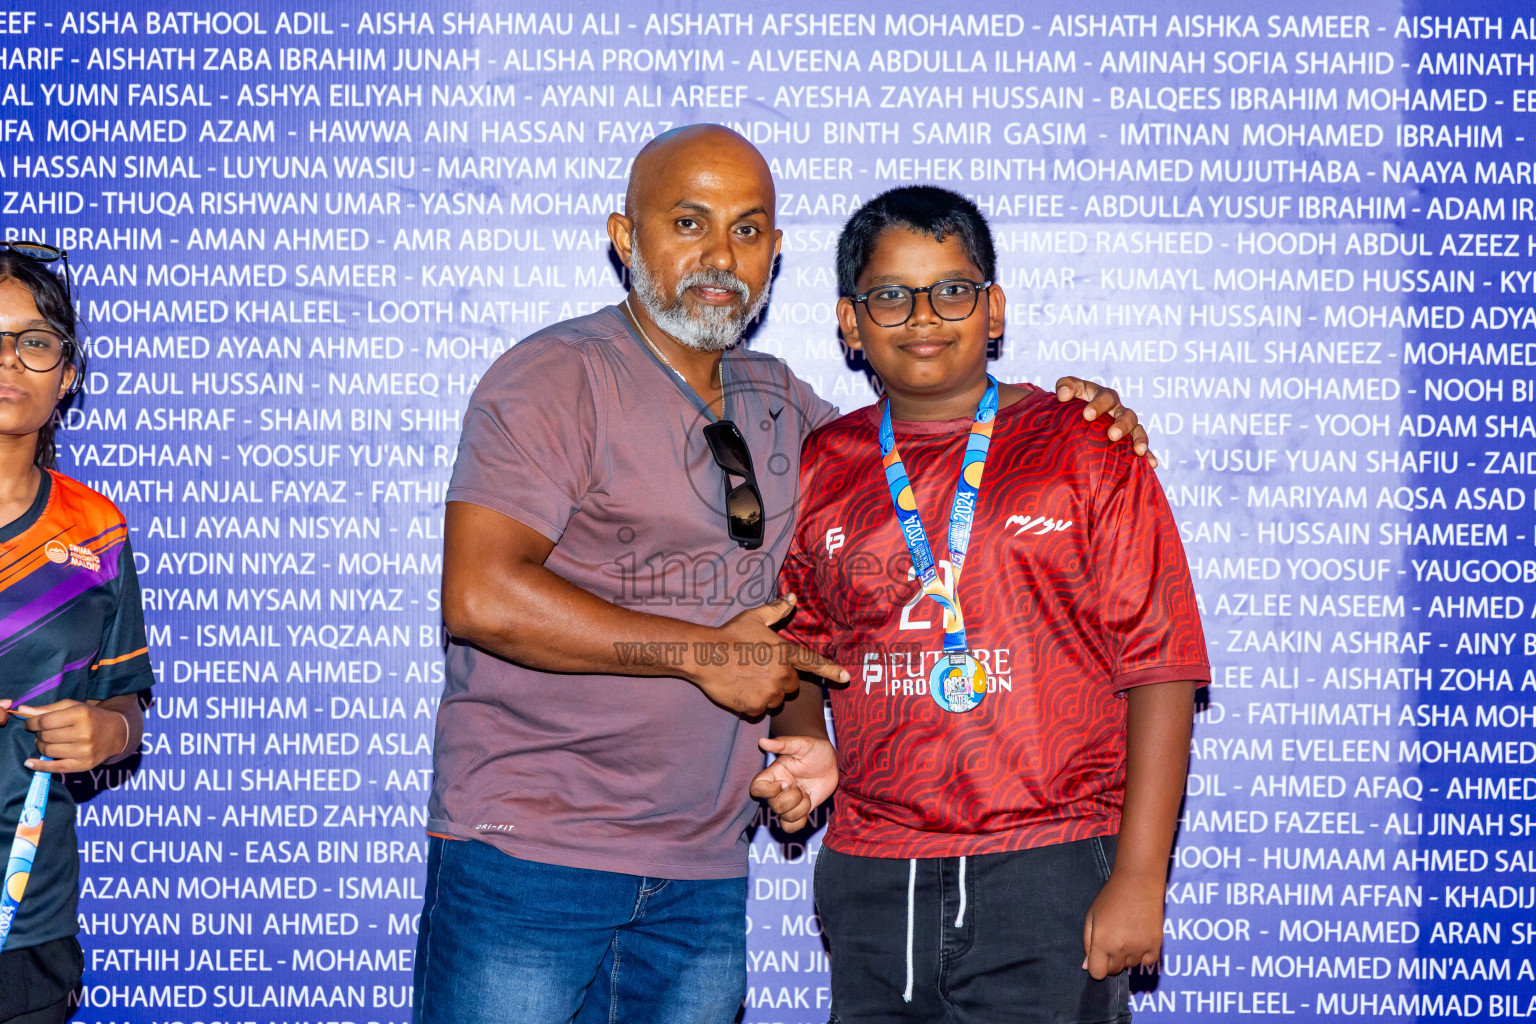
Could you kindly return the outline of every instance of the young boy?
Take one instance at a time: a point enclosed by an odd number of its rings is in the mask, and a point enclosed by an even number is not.
[[[1145,464],[1048,391],[993,382],[987,371],[988,341],[1003,334],[1005,307],[987,222],[971,202],[944,189],[908,186],[882,194],[853,215],[838,241],[839,321],[849,346],[861,350],[884,384],[886,401],[833,421],[808,437],[803,451],[800,518],[780,583],[800,604],[786,635],[849,666],[855,680],[831,693],[840,790],[816,868],[816,898],[831,951],[832,1021],[1129,1021],[1127,968],[1155,963],[1160,953],[1166,871],[1184,782],[1196,683],[1209,679],[1208,659],[1184,553],[1161,488]],[[818,796],[829,790],[829,753],[782,757],[765,773]],[[820,714],[803,700],[784,714]]]

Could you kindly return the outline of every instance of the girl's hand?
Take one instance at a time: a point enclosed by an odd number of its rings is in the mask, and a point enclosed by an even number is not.
[[[26,729],[36,735],[38,754],[53,760],[27,759],[26,767],[60,774],[87,771],[122,753],[129,743],[130,735],[127,719],[121,713],[78,701],[66,700],[47,705],[18,707],[16,712],[31,715],[25,722]]]

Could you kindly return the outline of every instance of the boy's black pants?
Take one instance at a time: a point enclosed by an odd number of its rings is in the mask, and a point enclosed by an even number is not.
[[[816,903],[831,952],[832,1023],[847,1024],[899,1021],[951,1022],[955,1024],[1121,1024],[1130,1021],[1128,973],[1095,982],[1082,967],[1084,917],[1113,867],[1116,837],[1110,836],[1003,854],[915,861],[848,856],[822,847],[815,869]],[[907,956],[910,915],[911,953]]]

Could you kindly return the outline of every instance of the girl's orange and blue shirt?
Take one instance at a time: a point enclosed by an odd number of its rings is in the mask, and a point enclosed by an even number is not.
[[[145,690],[154,685],[129,530],[119,509],[103,495],[61,474],[48,471],[31,508],[18,520],[0,529],[0,697],[36,706],[67,700],[100,700]],[[76,806],[61,776],[53,776],[41,840],[23,901],[6,945],[7,950],[36,945],[75,934],[79,866],[74,826]],[[32,772],[23,762],[37,755],[35,737],[17,717],[0,728],[0,848],[7,848],[16,827]]]

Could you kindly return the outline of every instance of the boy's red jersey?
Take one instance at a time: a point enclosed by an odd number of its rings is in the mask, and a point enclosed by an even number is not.
[[[998,412],[959,588],[969,644],[988,674],[988,693],[973,711],[956,714],[943,709],[928,693],[928,675],[943,651],[942,611],[920,592],[884,479],[878,440],[879,407],[864,408],[815,431],[804,444],[798,526],[781,575],[781,592],[797,594],[800,605],[785,635],[839,660],[854,676],[849,686],[830,688],[841,781],[825,842],[840,853],[878,857],[941,857],[1012,851],[1117,833],[1124,789],[1126,713],[1121,691],[1141,684],[1210,678],[1207,653],[1188,566],[1172,515],[1154,474],[1126,443],[1107,442],[1104,421],[1084,423],[1081,402],[1061,403],[1051,394],[1026,385],[1029,395]],[[945,573],[950,506],[972,420],[894,424],[897,441],[934,554]]]

